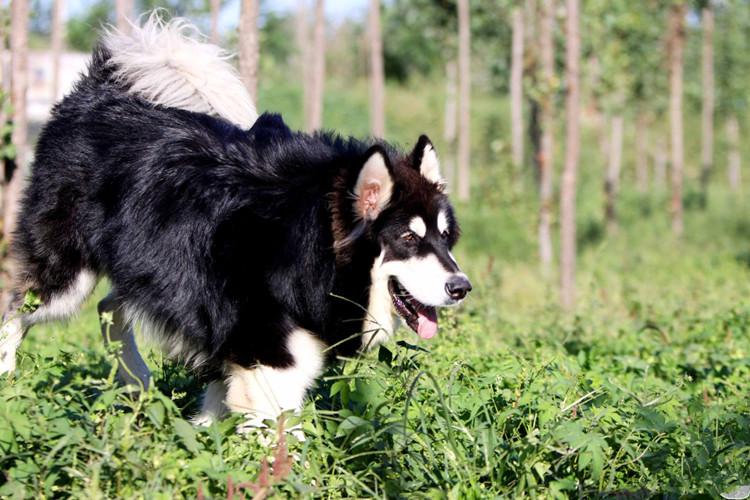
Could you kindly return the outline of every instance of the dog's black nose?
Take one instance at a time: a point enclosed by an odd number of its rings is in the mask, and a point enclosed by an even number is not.
[[[462,275],[455,275],[448,279],[445,288],[449,296],[454,300],[462,300],[472,289],[472,285],[466,276]]]

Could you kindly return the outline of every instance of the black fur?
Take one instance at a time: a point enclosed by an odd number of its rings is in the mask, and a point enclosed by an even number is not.
[[[127,92],[112,77],[106,50],[96,49],[89,70],[69,96],[56,106],[39,139],[30,182],[24,196],[12,252],[21,270],[17,294],[33,288],[44,301],[69,286],[82,268],[109,277],[118,300],[164,325],[168,335],[181,335],[194,355],[207,359],[203,368],[219,371],[226,361],[248,367],[258,363],[282,368],[292,363],[283,341],[296,325],[308,329],[330,345],[343,341],[336,352],[350,354],[360,347],[359,333],[367,304],[371,268],[384,239],[396,239],[412,213],[434,218],[437,206],[450,209],[444,193],[414,170],[422,153],[403,154],[385,144],[379,145],[390,160],[395,186],[391,204],[374,223],[364,224],[354,217],[350,194],[373,141],[348,140],[329,133],[306,134],[290,131],[279,115],[263,114],[248,132],[217,118],[155,105]],[[458,234],[452,212],[449,245],[453,245]],[[422,243],[436,248],[439,235],[431,235]]]

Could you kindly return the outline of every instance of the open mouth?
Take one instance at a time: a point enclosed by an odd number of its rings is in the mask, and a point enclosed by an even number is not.
[[[397,312],[404,320],[407,325],[418,334],[421,338],[426,339],[432,338],[437,332],[437,312],[435,307],[424,305],[417,300],[400,284],[396,278],[390,277],[388,285],[393,305]]]

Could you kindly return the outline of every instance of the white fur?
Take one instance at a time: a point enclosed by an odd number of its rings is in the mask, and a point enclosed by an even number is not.
[[[449,226],[447,216],[444,210],[441,210],[438,215],[437,220],[437,224],[438,230],[441,234],[448,229]]]
[[[446,270],[434,254],[430,254],[424,257],[415,257],[405,260],[396,260],[385,262],[382,266],[382,271],[389,276],[394,276],[407,291],[416,299],[423,304],[430,306],[440,306],[451,305],[456,303],[446,292],[445,287],[448,280],[454,274]]]
[[[201,41],[202,36],[197,28],[184,19],[176,18],[168,22],[162,20],[156,10],[147,19],[141,27],[132,24],[130,33],[123,33],[111,27],[103,38],[104,46],[111,52],[111,61],[117,65],[116,77],[130,85],[130,91],[139,95],[156,104],[219,116],[245,129],[250,128],[257,118],[257,113],[249,93],[229,61],[230,55],[217,46]]]
[[[362,344],[363,348],[371,348],[391,338],[395,329],[394,316],[392,310],[392,303],[388,286],[388,274],[383,271],[384,251],[376,260],[371,270],[371,286],[369,292],[369,296],[367,314],[363,323],[363,329]]]
[[[356,199],[354,205],[355,215],[360,218],[364,218],[375,219],[380,212],[386,207],[390,200],[393,188],[393,181],[387,167],[385,159],[379,151],[370,156],[363,166],[359,174],[354,190],[354,194]]]
[[[28,328],[35,324],[50,321],[66,319],[75,313],[93,290],[97,282],[97,276],[93,271],[83,269],[75,278],[72,284],[65,290],[52,296],[49,301],[39,306],[34,312],[14,317],[5,323],[0,331],[0,374],[15,370],[16,364],[16,352]]]
[[[286,410],[300,410],[307,391],[322,371],[324,364],[324,344],[309,332],[303,329],[297,329],[289,335],[286,347],[295,362],[292,367],[281,369],[262,365],[249,369],[234,365],[228,366],[226,405],[231,411],[244,413],[248,415],[250,426],[261,426],[263,420],[276,418]]]
[[[150,370],[141,356],[136,343],[132,323],[127,319],[120,306],[111,294],[99,303],[99,308],[102,335],[107,344],[113,341],[119,341],[121,345],[118,370],[118,379],[122,385],[135,387],[140,390],[148,390],[151,379]],[[105,320],[105,315],[111,315],[111,324]]]
[[[26,328],[34,324],[51,321],[66,319],[75,313],[92,292],[97,282],[97,275],[93,272],[84,268],[76,277],[71,285],[64,291],[51,297],[50,300],[40,306],[32,313],[22,316],[23,327]]]
[[[423,219],[418,216],[416,216],[411,219],[409,226],[410,230],[416,234],[422,239],[425,235],[427,230],[426,225]]]
[[[156,320],[144,312],[127,305],[124,308],[126,321],[132,325],[138,325],[143,338],[150,342],[154,343],[170,358],[185,361],[189,367],[195,369],[206,363],[206,356],[198,349],[185,342],[184,337],[178,332],[174,333],[169,331],[163,323]]]
[[[435,183],[443,183],[444,181],[440,173],[440,167],[436,152],[432,145],[428,144],[424,149],[420,166],[420,172],[425,178]]]
[[[21,318],[14,318],[5,323],[0,331],[0,375],[14,371],[16,367],[16,352],[23,339],[24,333],[24,329],[22,323]]]
[[[226,384],[222,381],[211,381],[207,386],[202,400],[201,411],[191,420],[194,424],[199,425],[208,426],[222,417],[226,414],[227,410],[225,403],[227,393]]]

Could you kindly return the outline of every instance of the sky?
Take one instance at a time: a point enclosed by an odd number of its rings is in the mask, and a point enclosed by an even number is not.
[[[350,18],[360,19],[364,17],[368,4],[367,0],[325,0],[325,6],[326,18],[335,23]],[[239,0],[228,0],[223,4],[220,21],[220,26],[224,29],[237,24],[237,18],[239,14]],[[270,0],[263,2],[263,10],[269,10],[279,12],[287,12],[296,10],[299,4],[299,0]],[[312,0],[308,0],[308,12],[312,13],[314,3]]]
[[[348,18],[360,19],[364,17],[368,4],[367,0],[326,0],[325,4],[326,16],[331,22],[339,22]],[[239,0],[225,0],[222,7],[220,23],[223,29],[236,25],[239,14]],[[289,12],[298,8],[299,0],[268,0],[263,2],[263,9],[279,12]],[[69,0],[68,13],[74,15],[84,10],[92,4],[92,0]],[[307,0],[312,13],[313,0]]]
[[[367,0],[327,0],[325,3],[327,17],[334,21],[346,18],[357,18],[362,16],[367,8]],[[284,11],[295,10],[298,6],[300,0],[271,0],[266,2],[266,8],[278,11]],[[311,6],[313,2],[309,2]]]

